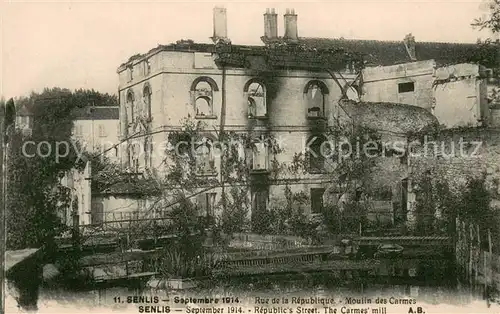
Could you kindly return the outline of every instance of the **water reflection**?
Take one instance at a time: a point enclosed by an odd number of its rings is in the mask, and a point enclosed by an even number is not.
[[[313,273],[293,273],[274,275],[257,275],[228,278],[208,279],[199,282],[198,287],[187,291],[177,291],[149,288],[145,282],[136,282],[136,286],[122,287],[91,287],[86,291],[71,291],[46,287],[42,287],[40,295],[40,302],[55,301],[59,304],[90,306],[98,306],[107,305],[116,308],[124,307],[124,304],[117,304],[116,297],[133,295],[158,296],[162,298],[168,298],[174,295],[201,296],[220,296],[235,295],[242,298],[253,297],[257,295],[299,297],[309,296],[322,297],[370,297],[374,298],[382,296],[405,297],[415,298],[422,302],[433,304],[447,303],[451,304],[469,302],[468,296],[463,296],[457,286],[456,274],[454,264],[448,260],[379,260],[379,264],[373,270],[367,271],[336,270]]]

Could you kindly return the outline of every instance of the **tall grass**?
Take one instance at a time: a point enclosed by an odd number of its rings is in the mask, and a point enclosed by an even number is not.
[[[159,271],[165,278],[182,278],[205,277],[210,277],[213,271],[218,265],[219,259],[215,253],[205,250],[200,251],[199,254],[194,255],[190,254],[185,254],[182,249],[176,248],[165,249],[164,253],[160,255],[158,262],[159,267]]]

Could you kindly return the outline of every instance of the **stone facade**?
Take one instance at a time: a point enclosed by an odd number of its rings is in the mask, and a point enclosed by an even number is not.
[[[433,76],[434,76],[436,64],[434,60],[427,60],[390,66],[370,67],[363,70],[363,74],[362,101],[380,102],[383,101],[388,102],[401,103],[420,107],[431,110],[433,101],[432,100]]]
[[[96,107],[77,108],[73,113],[74,117],[74,121],[72,133],[72,140],[80,143],[87,152],[96,153],[107,151],[103,154],[112,162],[120,162],[119,146],[113,147],[114,145],[118,145],[119,131],[119,108],[115,106],[114,107],[96,106]],[[92,190],[91,182],[91,162],[88,160],[83,171],[73,169],[67,172],[62,180],[62,184],[71,189],[71,205],[62,216],[67,225],[73,225],[74,214],[77,214],[79,225],[86,225],[91,224],[95,216],[96,206],[93,206],[93,199],[95,195]]]
[[[488,105],[488,98],[487,79],[481,66],[474,64],[459,64],[442,67],[438,67],[434,59],[401,64],[392,66],[370,67],[363,70],[363,77],[362,100],[367,101],[384,101],[402,103],[422,107],[432,112],[445,127],[450,128],[469,126],[479,126],[488,124],[490,117]]]
[[[75,169],[67,172],[61,180],[62,184],[70,189],[71,202],[69,208],[63,213],[61,213],[62,217],[62,221],[66,223],[69,227],[75,223],[74,218],[78,218],[78,224],[83,225],[91,224],[91,214],[93,193],[91,187],[91,165],[88,161],[83,171],[79,171]]]
[[[490,114],[488,106],[488,102],[487,79],[481,66],[474,64],[458,64],[445,67],[437,68],[435,78],[433,84],[433,91],[435,102],[435,106],[433,112],[442,124],[449,128],[453,128],[467,126],[476,126],[487,125],[490,121]]]
[[[101,106],[99,107],[88,107],[76,110],[73,115],[75,115],[72,133],[72,139],[79,141],[88,152],[102,152],[106,151],[105,154],[112,162],[120,162],[119,153],[119,146],[113,147],[118,144],[119,134],[119,107],[107,107]]]
[[[186,51],[160,51],[148,57],[152,71],[147,75],[138,72],[132,81],[128,81],[128,70],[125,66],[119,71],[120,83],[121,129],[123,138],[133,134],[158,133],[141,138],[140,146],[149,141],[153,144],[149,154],[143,153],[133,156],[134,152],[130,150],[124,156],[123,163],[134,169],[134,160],[138,160],[135,165],[137,172],[143,172],[153,168],[161,174],[165,167],[162,163],[166,157],[164,151],[169,132],[181,129],[184,118],[189,116],[204,125],[207,135],[216,138],[216,131],[222,122],[226,131],[249,133],[257,135],[264,131],[268,136],[278,138],[282,144],[283,153],[275,156],[266,156],[267,160],[274,158],[280,163],[284,164],[292,162],[294,154],[302,151],[311,133],[311,125],[321,123],[332,125],[338,112],[336,102],[341,96],[341,91],[332,78],[326,73],[303,70],[278,70],[271,73],[247,69],[239,69],[233,68],[224,70],[217,66],[212,55],[207,53]],[[129,124],[125,113],[130,113],[127,95],[133,94],[138,101],[134,106],[143,106],[146,102],[142,100],[144,88],[151,90],[150,109],[141,110],[143,113],[151,110],[151,121],[146,125],[139,122],[135,124]],[[265,102],[265,115],[252,117],[249,113],[249,85],[256,81],[263,87]],[[194,85],[197,81],[209,84],[212,90],[210,97],[211,107],[208,114],[197,114]],[[320,116],[313,116],[308,113],[310,98],[306,91],[307,87],[315,83],[319,88],[315,92],[322,97],[320,112]],[[298,191],[310,187],[322,188],[325,175],[311,174],[301,178],[301,182],[294,184],[293,190]],[[270,186],[269,195],[277,196],[283,193],[285,178],[281,178],[283,182]],[[131,62],[134,68],[141,69],[145,60]],[[346,79],[352,81],[355,76],[351,73],[343,73]],[[226,110],[222,113],[223,89],[225,96]],[[215,157],[214,163],[219,170],[220,159]]]
[[[122,162],[130,172],[143,174],[164,175],[167,163],[165,152],[168,134],[181,129],[185,118],[189,118],[202,126],[207,137],[216,139],[219,129],[250,134],[257,137],[264,134],[280,139],[282,151],[278,154],[266,154],[259,162],[260,170],[268,170],[270,159],[283,164],[290,164],[295,154],[303,151],[306,141],[318,131],[336,125],[342,119],[349,120],[351,124],[366,124],[374,127],[369,121],[381,122],[375,126],[379,131],[405,140],[408,132],[422,131],[426,126],[435,124],[435,118],[429,118],[434,110],[436,68],[448,54],[441,53],[451,48],[463,51],[465,56],[474,49],[471,45],[455,45],[440,43],[419,45],[411,35],[400,42],[388,42],[303,38],[297,36],[297,14],[289,10],[285,16],[285,36],[279,37],[275,28],[277,15],[273,9],[264,14],[265,33],[262,39],[266,46],[248,46],[232,45],[227,37],[226,10],[216,9],[214,13],[214,44],[199,44],[188,40],[157,47],[145,54],[133,56],[118,68],[120,111],[120,140],[124,140]],[[338,200],[331,176],[326,173],[306,173],[297,178],[279,176],[268,182],[264,199],[259,206],[270,207],[283,201],[285,184],[290,181],[293,192],[303,191],[309,197],[302,209],[307,213],[313,212],[313,191],[323,191],[322,203]],[[393,192],[393,200],[403,212],[407,197],[402,189],[402,180],[407,177],[404,165],[391,172],[387,170],[401,162],[398,158],[380,161],[378,168],[383,174],[376,175],[379,184],[390,187]],[[383,104],[370,108],[367,102],[357,106],[350,104],[339,105],[338,101],[346,96],[350,99],[386,103],[401,103],[397,109]],[[205,204],[216,202],[220,194],[220,186],[196,198]],[[216,179],[220,176],[220,160],[216,155],[210,163],[215,169],[209,175]],[[384,66],[366,68],[361,74],[359,66],[367,57],[370,63]],[[450,105],[444,102],[437,112],[445,118],[448,114]],[[249,200],[253,208],[257,202],[257,193],[250,193]],[[464,120],[469,121],[482,117],[482,109],[475,115]],[[471,87],[475,92],[479,86],[475,75]],[[429,50],[436,52],[436,60],[426,54]],[[448,98],[448,94],[439,94],[437,98]],[[472,60],[466,56],[462,62]],[[484,105],[478,102],[477,109]]]
[[[421,144],[409,161],[410,168],[409,181],[417,178],[426,172],[446,182],[452,191],[459,194],[464,190],[469,179],[485,179],[485,186],[492,198],[491,208],[500,212],[500,130],[496,128],[463,128],[461,129],[451,129],[441,132],[439,137],[431,137],[420,140]],[[415,207],[415,194],[422,192],[411,183],[409,189],[411,199],[408,204],[409,216],[414,216],[412,212]]]

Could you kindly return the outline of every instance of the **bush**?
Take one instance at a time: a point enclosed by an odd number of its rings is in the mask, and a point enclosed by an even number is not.
[[[271,234],[290,234],[290,229],[287,223],[287,219],[290,217],[290,213],[288,209],[284,207],[280,206],[276,206],[276,207],[271,209],[269,213],[269,225]]]
[[[333,234],[346,233],[358,233],[360,222],[363,226],[367,227],[369,223],[366,217],[366,209],[364,205],[359,203],[347,203],[343,211],[336,205],[328,206],[325,210],[322,215],[324,224],[329,232]],[[375,223],[374,226],[379,226],[381,223]]]
[[[272,226],[273,214],[270,212],[272,211],[264,210],[254,214],[252,218],[252,231],[259,234],[271,234],[272,232]]]
[[[312,239],[316,238],[317,234],[316,229],[318,227],[319,223],[310,220],[309,217],[302,213],[298,212],[299,213],[293,213],[289,219],[287,220],[287,224],[292,231],[291,234],[307,239]]]
[[[232,235],[233,233],[242,232],[247,228],[248,223],[247,218],[248,214],[247,203],[247,192],[245,188],[241,190],[233,186],[230,191],[230,197],[223,195],[220,202],[219,206],[223,208],[221,216],[219,220],[219,224],[220,230],[228,235]]]
[[[205,250],[200,250],[193,256],[186,252],[185,248],[178,244],[174,246],[163,250],[159,258],[159,270],[162,275],[167,278],[187,278],[211,276],[213,269],[217,266],[218,260],[215,253]]]

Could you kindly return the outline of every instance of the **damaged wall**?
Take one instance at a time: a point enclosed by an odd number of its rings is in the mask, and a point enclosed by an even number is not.
[[[121,86],[120,96],[122,108],[125,107],[127,91],[132,90],[136,96],[136,102],[141,101],[138,97],[142,95],[142,89],[147,82],[152,90],[152,100],[153,130],[162,129],[171,130],[180,127],[182,119],[190,116],[203,123],[206,130],[214,130],[221,123],[222,85],[223,76],[222,69],[218,68],[212,59],[212,65],[206,58],[202,67],[197,67],[196,53],[189,52],[162,51],[151,57],[151,75],[146,77],[138,77],[132,81]],[[328,90],[328,94],[325,94],[325,117],[331,119],[334,114],[334,100],[340,98],[341,92],[336,84],[327,73],[321,73],[296,70],[266,72],[259,70],[227,68],[226,73],[226,100],[227,106],[225,120],[225,130],[245,131],[250,124],[248,114],[248,102],[244,90],[245,84],[251,79],[261,79],[266,86],[268,119],[266,125],[280,136],[288,143],[295,143],[299,137],[294,133],[307,132],[311,123],[307,117],[308,112],[307,101],[304,89],[309,81],[316,80],[323,82]],[[216,84],[212,94],[212,115],[197,116],[193,105],[193,94],[190,90],[194,81],[201,77],[210,78]],[[121,82],[126,81],[127,70],[120,73]],[[353,74],[345,74],[346,78],[353,80]],[[160,143],[164,134],[154,138]],[[153,165],[160,165],[157,161]]]
[[[458,64],[436,69],[434,91],[435,103],[434,114],[442,124],[449,128],[464,126],[477,126],[481,125],[489,120],[489,113],[487,95],[487,81],[481,78],[480,67],[474,64]]]
[[[121,87],[121,105],[125,102],[126,91],[130,89],[139,94],[146,82],[150,85],[153,92],[152,99],[153,129],[174,130],[179,128],[183,119],[189,116],[204,124],[205,130],[215,136],[214,130],[218,130],[221,120],[222,90],[226,88],[226,101],[225,130],[230,130],[248,133],[258,130],[279,139],[283,152],[275,156],[270,155],[269,159],[275,158],[279,164],[289,165],[292,161],[294,154],[302,151],[309,137],[322,132],[324,126],[335,124],[342,112],[337,103],[341,95],[339,87],[327,73],[298,70],[286,70],[264,71],[260,68],[249,69],[227,68],[225,76],[225,86],[223,86],[223,72],[205,52],[203,56],[195,52],[159,51],[152,60],[151,75],[136,79]],[[362,122],[375,121],[379,122],[378,129],[392,131],[396,128],[419,128],[431,122],[427,117],[415,112],[404,105],[380,104],[382,111],[364,105],[364,111],[354,104],[349,114],[360,118]],[[289,174],[277,176],[278,181],[269,183],[269,194],[279,199],[284,192],[286,179],[298,179],[290,185],[292,192],[303,192],[309,197],[312,188],[325,188],[324,202],[334,199],[331,187],[331,174],[301,174],[295,178]],[[243,90],[250,79],[258,79],[265,85],[267,94],[267,117],[253,118],[249,117],[247,93]],[[208,78],[214,86],[212,96],[213,109],[211,115],[196,117],[192,87],[194,82],[201,77]],[[398,160],[383,160],[376,170],[379,183],[392,189],[396,202],[399,201],[399,183],[406,173],[402,172],[395,174],[394,165],[398,165]],[[318,81],[324,85],[324,117],[308,117],[308,101],[305,88],[312,81]],[[398,85],[390,87],[391,80],[409,72],[420,79],[420,75],[428,75],[429,63],[423,62],[424,72],[418,67],[406,66],[400,67],[372,82],[371,88],[378,91],[379,84],[383,84],[386,90],[396,91],[396,98]],[[164,157],[160,147],[156,147],[154,164],[158,169]],[[166,139],[166,133],[159,133],[154,137],[160,143]],[[355,79],[354,73],[342,73],[347,80]],[[310,202],[304,205],[304,213],[311,213]],[[213,191],[219,197],[221,189],[217,188]],[[219,168],[219,161],[216,156],[215,165]],[[415,98],[423,101],[424,95]],[[369,94],[376,98],[385,96]],[[125,70],[120,75],[127,75]],[[272,200],[270,206],[276,201]]]
[[[390,66],[370,67],[363,69],[362,73],[363,77],[362,94],[361,101],[380,102],[386,102],[401,103],[416,106],[431,110],[432,104],[432,87],[435,64],[434,60],[427,60]]]
[[[482,74],[482,68],[475,64],[458,64],[437,68],[434,60],[407,63],[398,65],[378,67],[370,67],[363,70],[362,100],[374,102],[385,101],[412,105],[427,109],[437,117],[440,123],[448,128],[463,126],[478,126],[488,122],[489,118],[487,83]]]
[[[225,130],[255,134],[265,132],[283,143],[283,152],[275,157],[280,164],[290,163],[295,153],[302,151],[313,126],[320,124],[333,123],[337,109],[335,100],[340,98],[341,92],[334,80],[326,73],[298,70],[285,70],[265,71],[261,66],[252,66],[248,69],[228,67],[225,73],[225,86],[223,86],[223,70],[217,66],[214,59],[208,52],[160,51],[150,57],[150,75],[137,75],[128,82],[127,70],[120,72],[120,91],[121,107],[125,108],[127,91],[132,90],[137,97],[142,95],[142,90],[147,83],[152,89],[152,101],[153,131],[160,130],[170,131],[180,129],[182,120],[189,116],[203,124],[203,128],[215,138],[221,122],[221,110],[223,90],[225,87],[226,95]],[[266,96],[267,117],[249,118],[248,101],[245,86],[253,78],[265,86]],[[203,77],[212,83],[212,115],[197,116],[193,102],[193,82]],[[317,81],[324,85],[324,102],[323,117],[308,118],[308,101],[305,88],[312,81]],[[294,191],[305,191],[308,195],[310,187],[321,187],[324,180],[318,174],[309,174],[299,179],[305,181],[292,185]],[[155,145],[153,166],[158,170],[166,169],[162,163],[165,156],[160,145]],[[269,195],[279,195],[285,187],[281,181],[275,185],[271,184]],[[152,137],[156,143],[164,143],[168,133],[158,133]],[[345,73],[344,77],[350,80],[354,79],[354,73]],[[215,156],[215,165],[219,169],[219,158]],[[220,187],[210,192],[216,192],[219,200]],[[276,156],[269,156],[270,160]]]

